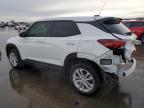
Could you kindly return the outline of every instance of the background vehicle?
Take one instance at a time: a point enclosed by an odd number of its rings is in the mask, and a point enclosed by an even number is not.
[[[16,27],[15,25],[15,30],[25,30],[26,28],[26,26],[24,25],[17,25]]]
[[[19,35],[19,37],[15,37],[8,40],[6,48],[7,55],[12,66],[12,67],[17,68],[23,67],[26,62],[33,63],[51,64],[59,66],[63,68],[65,72],[69,75],[71,83],[76,90],[80,93],[86,95],[91,95],[95,93],[105,80],[105,74],[117,77],[119,75],[127,76],[134,72],[136,65],[136,60],[133,58],[131,58],[132,52],[135,50],[134,43],[136,36],[126,27],[121,23],[121,19],[112,17],[104,17],[106,18],[96,16],[92,17],[79,17],[63,18],[47,19],[36,22],[27,30]]]
[[[16,22],[12,20],[13,21],[7,22],[7,26],[10,27],[14,27],[18,24]]]
[[[144,43],[144,20],[136,20],[134,21],[125,21],[123,22],[131,31],[137,35],[137,39],[142,41],[141,42],[143,45]]]
[[[1,26],[2,28],[7,26],[6,25],[4,22],[1,22],[0,24],[0,28]]]

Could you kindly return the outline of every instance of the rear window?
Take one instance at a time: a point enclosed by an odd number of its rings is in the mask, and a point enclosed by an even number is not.
[[[129,28],[130,26],[131,28],[131,23],[129,22],[123,22],[123,24]]]
[[[99,21],[104,27],[105,28],[112,33],[123,35],[131,35],[131,31],[123,24],[122,24],[120,19],[118,18],[106,18],[104,19],[100,19]]]
[[[127,35],[127,33],[131,32],[130,31],[126,26],[121,23],[117,24],[107,25],[103,25],[111,32],[116,34]]]

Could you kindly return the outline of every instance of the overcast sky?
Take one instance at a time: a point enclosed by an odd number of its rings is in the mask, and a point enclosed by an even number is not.
[[[144,0],[0,0],[0,20],[7,21],[13,19],[17,21],[34,21],[40,19],[51,17],[71,16],[85,16],[94,15],[98,14],[104,3],[106,4],[102,13],[101,16],[109,16],[128,17],[139,17],[144,16]]]

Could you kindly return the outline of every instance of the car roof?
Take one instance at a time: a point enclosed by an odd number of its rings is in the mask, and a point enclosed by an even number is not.
[[[38,21],[51,21],[55,20],[53,21],[58,20],[70,20],[78,22],[84,21],[82,22],[89,21],[94,21],[100,19],[105,18],[107,17],[95,16],[83,16],[79,17],[75,16],[76,17],[62,17],[50,18],[42,19]]]

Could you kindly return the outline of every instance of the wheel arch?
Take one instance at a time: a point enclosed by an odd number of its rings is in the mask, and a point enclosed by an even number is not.
[[[67,75],[69,75],[69,71],[71,66],[79,62],[80,63],[81,62],[89,64],[92,66],[94,66],[92,67],[99,70],[99,72],[97,73],[101,79],[102,82],[103,80],[103,74],[101,69],[98,65],[98,64],[91,60],[84,58],[79,58],[77,57],[77,53],[71,53],[73,54],[69,54],[66,58],[64,62],[64,70]]]
[[[8,56],[9,50],[12,49],[16,49],[18,52],[19,54],[19,51],[16,45],[9,43],[11,44],[7,44],[6,47],[6,54],[8,58]]]

